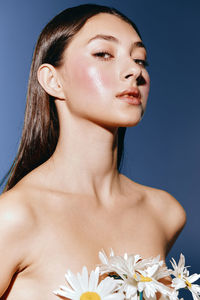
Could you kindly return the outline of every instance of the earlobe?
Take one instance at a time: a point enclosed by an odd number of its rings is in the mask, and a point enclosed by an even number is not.
[[[47,93],[52,96],[56,98],[56,99],[65,100],[65,95],[64,95],[62,87],[59,82],[56,70],[52,65],[48,64],[42,64],[39,68],[37,74],[38,80],[40,84]]]

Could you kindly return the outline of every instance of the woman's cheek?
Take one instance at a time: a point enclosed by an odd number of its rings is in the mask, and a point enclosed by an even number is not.
[[[108,70],[92,65],[87,64],[89,63],[85,63],[82,61],[76,61],[75,64],[76,64],[73,69],[75,70],[74,77],[74,81],[77,85],[77,88],[82,90],[83,91],[89,91],[91,95],[92,94],[95,93],[95,95],[99,94],[104,95],[113,86],[113,82],[112,77],[110,73],[108,75]]]
[[[87,71],[88,77],[88,79],[91,84],[91,88],[93,88],[98,94],[102,94],[103,95],[109,93],[113,87],[113,83],[112,76],[109,76],[108,71],[106,70],[97,69],[97,68],[92,66],[88,68],[88,73]]]

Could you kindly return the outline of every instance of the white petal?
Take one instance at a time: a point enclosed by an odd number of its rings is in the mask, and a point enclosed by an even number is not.
[[[192,295],[194,300],[200,300],[200,296],[195,293],[191,291]]]
[[[110,250],[110,257],[113,257],[114,256],[114,252],[112,248]]]
[[[124,285],[124,290],[126,294],[126,296],[128,299],[135,296],[136,294],[137,296],[137,288],[135,286],[127,285],[128,284]]]
[[[128,254],[126,252],[124,255],[124,259],[127,260],[128,260]]]
[[[104,251],[105,250],[103,250],[99,252],[99,258],[103,265],[104,264],[108,264],[108,259]]]
[[[97,291],[98,293],[103,295],[104,296],[109,294],[113,292],[116,288],[117,284],[116,284],[114,279],[109,277],[106,277],[105,279],[101,281],[97,288]]]
[[[69,270],[68,271],[65,275],[65,277],[67,281],[74,290],[79,290],[80,292],[81,288],[80,284],[76,276]]]
[[[72,291],[69,290],[68,292],[66,291],[58,290],[53,292],[56,293],[54,294],[70,299],[74,299],[74,298],[76,294]]]
[[[181,288],[187,287],[186,286],[185,281],[181,279],[177,278],[174,278],[172,281],[171,287],[172,286],[173,287],[177,290]]]
[[[147,300],[156,300],[157,299],[156,296],[155,294],[153,297],[149,296],[151,297],[147,297],[147,296],[144,292],[143,297],[144,299]]]
[[[184,267],[185,265],[185,258],[183,254],[181,252],[180,257],[178,264],[178,267],[179,269]]]
[[[164,267],[160,267],[156,274],[154,274],[154,278],[157,280],[158,280],[165,277],[170,276],[170,272],[167,268],[166,266],[162,266]]]
[[[138,285],[138,290],[139,292],[143,292],[143,291],[145,288],[145,283],[143,282],[139,282]]]
[[[178,267],[177,266],[176,262],[174,258],[172,258],[171,261],[170,261],[172,266],[174,270]]]
[[[200,294],[200,286],[196,284],[192,284],[192,290],[196,293]]]
[[[162,294],[171,296],[172,292],[172,289],[165,285],[160,282],[156,281],[154,281],[155,288]]]
[[[146,268],[148,269],[147,270],[148,277],[151,277],[155,274],[159,267],[159,265],[155,265],[151,267]]]
[[[187,278],[187,280],[191,283],[195,282],[196,281],[200,278],[200,274],[196,274],[196,273],[192,275]]]
[[[94,272],[93,270],[90,275],[89,284],[88,290],[91,291],[95,291],[97,288],[98,283],[99,279],[99,268],[97,267]]]
[[[146,285],[145,291],[146,295],[148,290],[149,297],[155,297],[156,292],[157,290],[156,285],[152,282],[148,283],[150,284],[146,284]]]
[[[88,289],[88,271],[86,266],[85,265],[82,269],[81,280],[82,284],[87,291]]]
[[[69,292],[68,291],[75,293],[75,291],[70,288],[69,288],[66,286],[60,285],[62,286],[59,286],[61,290]]]
[[[125,298],[125,296],[121,293],[114,293],[116,294],[112,294],[104,297],[103,300],[124,300]]]

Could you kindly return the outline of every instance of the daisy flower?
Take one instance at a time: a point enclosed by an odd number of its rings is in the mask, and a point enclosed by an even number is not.
[[[194,284],[194,282],[198,280],[200,278],[200,274],[197,274],[189,275],[189,271],[188,271],[186,266],[185,265],[185,258],[183,254],[181,254],[179,258],[178,266],[173,258],[171,262],[173,269],[174,270],[170,270],[170,273],[176,278],[173,278],[172,283],[172,287],[178,290],[182,288],[185,288],[189,290],[192,294],[194,300],[200,300],[200,287],[198,284]]]
[[[66,280],[71,287],[64,286],[60,286],[60,290],[54,291],[55,294],[62,297],[73,300],[124,300],[124,294],[117,292],[119,288],[117,281],[112,278],[107,277],[99,283],[99,275],[100,275],[98,267],[88,275],[88,271],[86,267],[83,267],[82,272],[75,275],[69,270],[65,275]]]
[[[171,298],[172,290],[168,287],[156,280],[158,279],[155,279],[160,277],[159,272],[160,274],[159,268],[160,268],[159,264],[151,266],[150,266],[145,269],[147,270],[142,270],[141,269],[140,274],[136,275],[138,276],[138,290],[139,292],[143,292],[143,295],[144,299],[156,299],[156,293],[159,292],[164,296],[167,296]]]
[[[183,254],[181,252],[180,256],[180,260],[179,258],[178,266],[175,260],[174,259],[173,257],[171,261],[170,261],[173,268],[173,270],[170,270],[170,273],[176,277],[179,277],[179,275],[184,276],[188,276],[188,271],[186,266],[185,265],[185,258]]]
[[[169,275],[169,273],[166,267],[162,267],[164,261],[160,261],[160,256],[158,256],[154,258],[144,259],[139,255],[129,255],[126,253],[122,256],[115,256],[113,251],[111,248],[110,257],[107,257],[107,256],[103,250],[99,252],[99,257],[102,264],[100,267],[101,274],[108,273],[112,273],[114,272],[124,279],[128,277],[135,277],[137,273],[140,273],[140,270],[145,270],[148,266],[159,265],[160,268],[158,273],[156,274],[158,279],[162,278]]]
[[[138,296],[138,292],[143,294],[144,299],[156,299],[156,293],[159,292],[165,295],[171,295],[171,289],[157,281],[161,278],[168,276],[169,272],[166,267],[163,266],[163,261],[161,261],[159,256],[155,258],[146,259],[142,259],[140,255],[131,255],[125,254],[124,257],[120,256],[114,256],[114,252],[112,250],[110,256],[111,257],[107,257],[104,251],[99,252],[100,261],[104,264],[100,267],[101,273],[114,273],[118,274],[123,281],[121,283],[122,287],[121,288],[125,293],[127,299],[135,300]]]
[[[110,255],[108,258],[107,256],[103,250],[99,252],[99,257],[102,263],[101,267],[100,265],[100,270],[101,274],[109,273],[109,274],[113,275],[113,273],[118,275],[122,280],[119,280],[119,284],[122,286],[121,291],[125,291],[126,295],[126,299],[137,299],[137,291],[136,271],[140,269],[145,267],[145,263],[142,262],[141,257],[140,255],[129,255],[125,253],[123,257],[121,256],[115,256],[113,250],[111,249]]]

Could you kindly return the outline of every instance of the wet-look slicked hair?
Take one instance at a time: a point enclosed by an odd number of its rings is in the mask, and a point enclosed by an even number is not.
[[[9,190],[27,174],[40,165],[49,159],[55,150],[59,136],[59,121],[54,99],[52,96],[48,95],[38,82],[37,75],[38,68],[45,63],[50,64],[56,68],[61,66],[63,62],[63,54],[72,39],[84,25],[88,19],[100,13],[107,13],[118,17],[131,25],[136,31],[140,37],[140,35],[136,26],[132,21],[117,10],[109,7],[93,4],[82,5],[66,9],[52,19],[45,27],[41,33],[37,42],[33,56],[28,85],[27,100],[24,123],[21,140],[17,154],[13,163],[9,171],[3,180],[1,184],[7,180],[4,190],[4,192]],[[120,164],[122,159],[124,143],[124,139],[126,128],[120,127],[118,130],[118,144],[117,167],[120,168]]]

